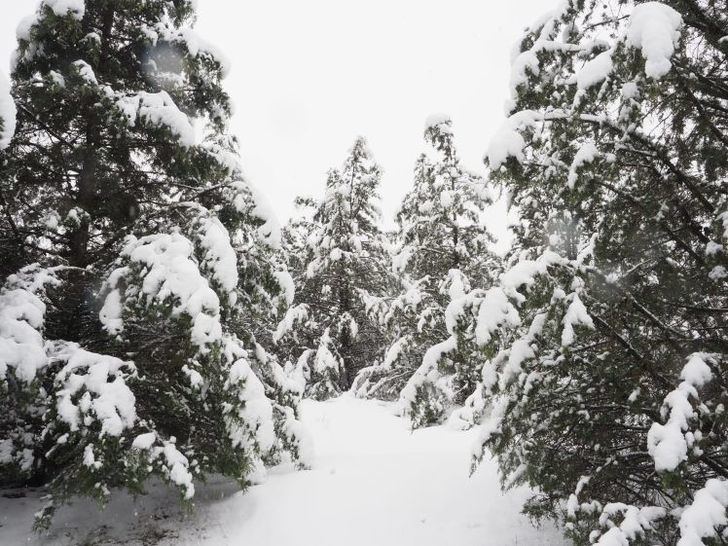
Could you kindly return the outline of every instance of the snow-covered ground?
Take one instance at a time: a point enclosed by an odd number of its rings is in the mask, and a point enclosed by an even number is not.
[[[567,544],[553,527],[533,528],[518,511],[527,491],[500,492],[495,464],[487,461],[471,479],[468,475],[473,433],[456,432],[441,427],[410,432],[406,422],[392,415],[390,406],[345,396],[325,403],[304,402],[303,418],[315,441],[316,457],[313,470],[296,473],[284,468],[271,473],[267,481],[243,494],[226,482],[215,482],[199,488],[194,513],[180,513],[174,493],[159,486],[135,503],[126,495],[117,495],[103,513],[84,500],[60,511],[49,536],[41,537],[29,533],[33,514],[41,505],[39,491],[20,498],[0,497],[0,544],[182,544],[272,546],[356,546],[360,545],[393,546],[451,546],[562,545]]]

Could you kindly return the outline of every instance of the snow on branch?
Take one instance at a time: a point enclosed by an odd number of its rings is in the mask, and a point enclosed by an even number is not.
[[[615,51],[622,44],[640,51],[645,61],[645,75],[655,80],[664,77],[672,68],[671,60],[680,36],[682,17],[676,10],[661,2],[652,1],[635,5],[625,23],[617,30],[615,38],[610,41],[586,38],[575,44],[559,41],[559,27],[565,25],[561,19],[569,6],[569,2],[542,19],[529,32],[534,41],[513,57],[511,71],[511,88],[514,99],[518,99],[521,88],[540,86],[545,80],[557,87],[576,85],[577,90],[572,105],[565,110],[553,109],[546,112],[526,109],[512,113],[495,135],[488,148],[487,157],[492,170],[498,169],[512,156],[522,163],[527,142],[522,133],[530,129],[536,130],[539,124],[579,115],[578,105],[588,89],[608,79],[615,70]],[[571,69],[573,74],[562,75],[545,69],[544,61],[539,55],[543,51],[570,54],[576,60],[597,53],[578,68]],[[572,171],[568,183],[573,187],[574,176]],[[516,102],[511,101],[508,111],[512,111]]]
[[[451,127],[452,123],[451,117],[446,114],[441,113],[437,113],[431,115],[427,117],[425,124],[425,129],[426,131],[431,128],[438,128],[442,131],[449,132],[453,132]]]
[[[34,379],[38,370],[47,364],[47,358],[44,348],[44,341],[40,331],[43,325],[45,310],[45,304],[35,295],[25,290],[19,289],[0,291],[0,381],[4,381],[9,367],[17,378],[25,382],[30,382]]]
[[[521,320],[518,311],[504,289],[498,286],[489,289],[486,293],[479,307],[477,323],[475,331],[476,340],[479,345],[483,346],[489,343],[493,334],[501,325],[505,324],[514,327],[519,325]]]
[[[262,242],[272,249],[279,249],[281,245],[281,236],[282,232],[280,224],[267,197],[252,184],[246,181],[239,180],[230,184],[230,200],[238,212],[250,214],[264,223],[256,229]]]
[[[654,522],[664,517],[666,513],[665,508],[653,507],[640,508],[622,503],[612,503],[605,506],[599,520],[600,525],[610,527],[608,531],[602,535],[596,543],[597,546],[622,546],[627,545],[636,540],[647,530],[651,529]],[[617,526],[611,519],[616,515],[622,515],[622,522]]]
[[[82,60],[78,60],[74,62],[73,61],[72,65],[79,75],[84,81],[90,85],[97,86],[99,83],[96,77],[95,73],[93,69],[86,61]]]
[[[41,3],[41,7],[46,6],[52,10],[54,14],[60,17],[66,16],[70,16],[79,21],[82,20],[85,14],[85,0],[43,0]]]
[[[578,90],[585,90],[605,80],[613,70],[613,63],[612,59],[613,51],[609,50],[601,53],[589,61],[580,69],[575,78]]]
[[[111,290],[100,313],[100,319],[110,334],[119,334],[123,328],[123,307],[128,302],[151,306],[153,304],[170,305],[173,317],[185,314],[191,318],[192,324],[190,335],[191,341],[204,353],[211,344],[222,340],[222,328],[220,322],[220,299],[201,272],[199,265],[194,258],[194,244],[180,232],[147,236],[139,239],[131,237],[122,254],[123,260],[128,260],[128,264],[116,269],[109,278],[108,284]],[[127,285],[122,295],[119,284],[122,279],[127,279]],[[128,283],[128,279],[139,274],[138,285]]]
[[[500,378],[500,385],[501,389],[505,389],[509,383],[521,374],[523,363],[530,359],[535,358],[536,354],[534,343],[543,330],[547,317],[546,313],[541,313],[535,316],[529,327],[527,334],[513,343],[508,351],[508,359],[502,371]]]
[[[671,7],[661,2],[652,1],[635,6],[630,18],[626,39],[627,44],[635,48],[640,49],[645,60],[645,72],[648,77],[659,79],[665,76],[672,68],[671,58],[674,53],[676,44],[680,37],[680,29],[682,25],[682,16]]]
[[[718,537],[718,529],[728,527],[728,518],[726,512],[728,505],[728,481],[719,479],[711,479],[706,483],[705,487],[695,493],[693,503],[685,508],[680,516],[679,525],[681,538],[676,546],[700,546],[704,544],[703,539]]]
[[[166,91],[162,91],[155,93],[141,92],[131,95],[123,95],[116,98],[117,106],[126,118],[129,126],[133,128],[139,120],[154,126],[166,128],[177,137],[180,144],[185,147],[190,147],[196,144],[197,138],[195,130],[188,116],[179,109],[174,101]]]
[[[283,292],[284,298],[287,306],[291,306],[294,302],[296,290],[293,278],[288,271],[275,271],[274,276],[277,283]]]
[[[595,161],[600,156],[598,149],[595,144],[591,142],[587,142],[580,146],[570,167],[567,182],[568,188],[573,189],[578,179],[578,173],[579,169],[586,165]]]
[[[301,304],[288,308],[283,318],[279,323],[273,335],[273,340],[277,343],[281,341],[286,335],[293,331],[297,324],[305,322],[309,317],[309,308],[306,304]]]
[[[71,432],[78,432],[81,426],[87,428],[95,421],[101,422],[100,436],[108,435],[119,437],[124,430],[131,429],[136,423],[136,400],[125,379],[135,374],[134,364],[111,356],[97,354],[85,350],[75,344],[58,342],[53,345],[52,360],[66,363],[54,378],[57,388],[55,392],[57,412],[60,420],[68,426]]]
[[[532,110],[523,110],[513,114],[505,120],[490,143],[486,155],[491,169],[495,170],[501,167],[509,157],[514,157],[521,163],[525,158],[523,152],[526,147],[526,141],[521,133],[530,129],[534,129],[542,122],[568,118],[568,114],[560,110],[556,110],[545,113]]]
[[[265,454],[274,446],[276,439],[273,420],[273,407],[270,400],[266,395],[264,385],[254,372],[246,352],[230,366],[229,377],[225,385],[226,390],[234,395],[240,403],[227,409],[226,420],[228,431],[233,447],[245,449],[251,454],[257,453]]]
[[[16,378],[28,384],[35,379],[38,372],[48,364],[48,358],[42,333],[46,310],[46,306],[39,296],[47,286],[56,286],[61,283],[56,274],[61,268],[43,268],[38,265],[31,265],[10,276],[0,291],[0,382],[5,379],[10,368],[13,372]]]
[[[656,471],[673,471],[684,461],[688,459],[688,451],[693,446],[694,435],[689,432],[690,422],[696,416],[691,399],[699,401],[698,389],[704,385],[712,379],[713,374],[708,363],[716,356],[705,353],[694,353],[689,358],[680,375],[682,381],[679,386],[665,397],[662,413],[667,419],[666,424],[653,423],[648,433],[647,440],[648,451],[653,459]]]
[[[156,467],[164,478],[180,489],[185,500],[193,499],[195,492],[193,471],[189,460],[176,446],[176,438],[172,437],[168,440],[164,440],[154,431],[137,435],[131,445],[131,450],[140,454],[150,463],[152,467]]]
[[[421,365],[407,383],[401,392],[398,404],[399,410],[403,415],[407,414],[410,407],[414,402],[419,388],[428,381],[435,382],[438,376],[437,365],[443,357],[457,349],[457,340],[454,336],[448,338],[444,341],[429,348],[423,357]]]
[[[197,32],[190,28],[184,28],[179,31],[175,40],[184,43],[188,51],[193,57],[206,56],[215,62],[220,65],[223,79],[230,73],[231,65],[230,59],[215,45],[201,37]]]
[[[580,325],[594,330],[594,324],[585,307],[577,293],[571,294],[571,302],[567,310],[563,320],[564,327],[562,333],[561,341],[562,347],[567,347],[573,344],[575,335],[574,330],[574,326]]]
[[[203,214],[195,222],[196,239],[202,250],[202,259],[203,265],[210,269],[214,280],[228,297],[230,304],[234,304],[236,300],[236,290],[239,281],[238,264],[237,254],[232,246],[229,232],[216,216]]]

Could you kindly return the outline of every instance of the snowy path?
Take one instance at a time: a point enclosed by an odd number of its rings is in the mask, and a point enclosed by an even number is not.
[[[106,539],[116,542],[121,535],[135,543],[155,535],[168,544],[279,546],[461,546],[562,545],[566,543],[553,528],[534,529],[518,511],[526,492],[522,491],[501,495],[494,463],[486,462],[472,479],[468,477],[469,457],[474,434],[435,428],[410,433],[405,422],[391,415],[390,407],[346,396],[326,403],[305,402],[302,415],[315,441],[316,461],[312,471],[273,473],[263,485],[251,488],[246,494],[234,493],[221,483],[201,489],[195,514],[185,517],[168,509],[169,496],[156,490],[143,502],[144,507],[132,506],[130,499],[114,501],[92,526],[82,502],[60,514],[53,543],[62,543],[70,537],[99,537],[97,530],[102,524]],[[12,535],[15,526],[0,527],[0,544],[5,530]],[[8,499],[0,500],[0,511],[8,507]],[[32,502],[26,500],[28,516],[32,515]],[[13,518],[0,516],[3,525]]]
[[[345,397],[326,403],[305,403],[304,418],[314,437],[317,455],[315,469],[309,472],[271,477],[266,484],[251,491],[243,503],[224,506],[223,531],[228,538],[245,537],[249,544],[279,546],[305,545],[482,546],[565,544],[554,530],[536,530],[518,513],[523,494],[501,496],[495,467],[488,462],[471,480],[468,474],[473,435],[436,428],[411,433],[403,420],[393,417],[387,408],[374,403]],[[273,524],[277,519],[288,524]]]

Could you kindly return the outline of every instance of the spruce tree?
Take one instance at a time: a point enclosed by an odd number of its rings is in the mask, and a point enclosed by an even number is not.
[[[35,16],[21,24],[13,74],[19,126],[4,156],[0,185],[4,201],[1,233],[11,233],[27,266],[7,277],[0,293],[0,352],[5,362],[0,374],[3,416],[0,428],[0,477],[3,481],[30,480],[48,483],[54,496],[38,522],[46,525],[57,504],[78,493],[106,500],[112,488],[125,487],[138,493],[152,474],[178,487],[184,500],[194,496],[194,483],[212,472],[227,475],[246,485],[258,476],[264,465],[305,457],[295,410],[302,391],[266,349],[277,317],[292,300],[292,284],[280,257],[279,231],[264,202],[241,174],[235,140],[227,131],[231,102],[222,87],[226,66],[220,55],[193,32],[194,3],[188,0],[94,0],[62,2],[43,0]]]
[[[454,404],[461,404],[477,382],[477,368],[467,362],[468,343],[464,336],[457,344],[457,324],[450,324],[448,308],[459,304],[474,287],[486,286],[498,267],[497,259],[491,250],[493,239],[482,221],[492,200],[482,178],[463,167],[455,147],[451,120],[444,116],[433,116],[426,124],[425,139],[431,148],[430,154],[422,154],[415,164],[413,189],[405,198],[397,217],[398,228],[394,238],[394,268],[397,274],[398,286],[393,298],[369,298],[369,310],[389,333],[389,348],[381,361],[363,371],[356,384],[360,395],[388,398],[399,397],[403,412],[410,417],[415,427],[440,421]]]
[[[483,419],[483,448],[497,455],[506,485],[529,484],[538,490],[525,506],[529,515],[561,517],[576,544],[722,544],[728,495],[726,320],[726,179],[728,175],[727,56],[728,12],[726,2],[633,2],[569,0],[525,33],[514,61],[511,114],[487,153],[493,176],[510,190],[521,215],[509,269],[494,287],[457,316],[472,325],[482,356],[482,380],[468,402],[473,423]],[[482,415],[489,402],[493,404],[489,419]]]
[[[320,202],[300,201],[302,205],[314,206],[313,216],[293,222],[287,231],[289,263],[294,271],[297,290],[296,307],[290,311],[287,322],[289,327],[282,343],[293,347],[298,356],[298,366],[308,377],[307,393],[322,400],[349,389],[358,371],[375,360],[382,346],[382,335],[378,325],[368,318],[364,302],[368,294],[384,293],[389,282],[385,241],[381,226],[381,214],[378,205],[381,172],[363,138],[358,137],[341,169],[329,171],[325,196]]]

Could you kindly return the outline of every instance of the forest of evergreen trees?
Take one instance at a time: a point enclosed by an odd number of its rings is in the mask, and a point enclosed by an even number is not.
[[[46,485],[52,493],[36,524],[46,528],[58,506],[81,494],[105,502],[117,487],[141,493],[150,477],[176,486],[187,503],[204,477],[220,473],[247,487],[262,468],[286,461],[305,469],[310,449],[298,410],[303,397],[325,400],[345,393],[392,402],[414,429],[438,424],[481,431],[472,467],[491,454],[498,460],[504,489],[527,483],[535,492],[523,508],[534,519],[554,518],[574,544],[728,544],[728,66],[728,2],[724,0],[567,0],[525,32],[514,55],[508,116],[485,153],[486,177],[464,168],[455,147],[453,122],[442,114],[427,119],[409,190],[399,208],[394,229],[386,229],[380,210],[381,169],[363,137],[354,141],[341,166],[330,170],[317,197],[298,196],[295,218],[280,228],[258,190],[243,175],[236,138],[229,129],[232,102],[221,84],[227,68],[223,57],[192,30],[195,16],[193,0],[45,0],[20,30],[9,83],[0,75],[0,486]],[[497,200],[507,200],[515,218],[513,244],[503,256],[485,222]]]

